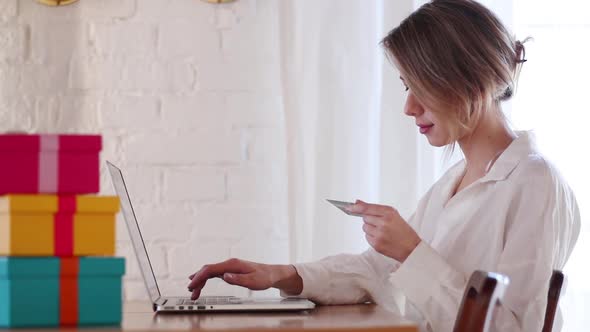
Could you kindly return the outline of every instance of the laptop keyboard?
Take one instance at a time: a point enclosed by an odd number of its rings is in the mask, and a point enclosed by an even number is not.
[[[207,297],[203,297],[196,300],[186,299],[179,299],[175,305],[212,305],[235,304],[242,304],[242,299],[232,296],[209,296]]]

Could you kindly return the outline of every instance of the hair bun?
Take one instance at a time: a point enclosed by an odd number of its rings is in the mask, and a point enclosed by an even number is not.
[[[503,101],[509,100],[513,95],[514,94],[514,90],[512,85],[509,85],[504,91],[498,98],[498,100]]]

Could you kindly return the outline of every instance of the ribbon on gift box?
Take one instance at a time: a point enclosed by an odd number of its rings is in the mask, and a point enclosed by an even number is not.
[[[78,300],[79,299],[78,292],[79,259],[75,257],[71,258],[64,258],[60,259],[59,295],[60,295],[59,302],[60,325],[77,325],[78,321],[78,309],[79,305]]]
[[[41,193],[51,193],[58,192],[59,176],[59,145],[60,140],[58,135],[46,135],[39,135],[40,145],[39,163],[38,192]]]
[[[74,215],[77,210],[77,201],[75,196],[58,196],[58,213],[55,214],[54,233],[54,252],[56,256],[73,256],[74,248],[73,242],[74,240]],[[60,213],[60,211],[67,211],[67,213]]]

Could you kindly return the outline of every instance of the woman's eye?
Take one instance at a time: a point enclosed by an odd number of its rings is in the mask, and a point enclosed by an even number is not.
[[[410,89],[409,88],[408,86],[405,86],[405,90],[406,92]]]

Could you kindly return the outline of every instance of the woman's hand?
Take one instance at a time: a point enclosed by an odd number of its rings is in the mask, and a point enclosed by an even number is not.
[[[289,294],[294,295],[301,293],[303,286],[302,280],[295,268],[291,265],[271,265],[256,263],[233,258],[223,262],[204,266],[197,272],[189,276],[190,282],[187,289],[192,292],[191,299],[195,300],[198,298],[208,279],[217,277],[221,278],[227,283],[244,287],[254,290],[264,290],[272,287],[280,289]]]
[[[377,252],[401,262],[405,260],[417,246],[421,241],[419,236],[399,214],[397,210],[389,206],[366,203],[357,199],[354,205],[348,206],[347,211],[362,214],[364,223],[363,228],[366,240]]]

